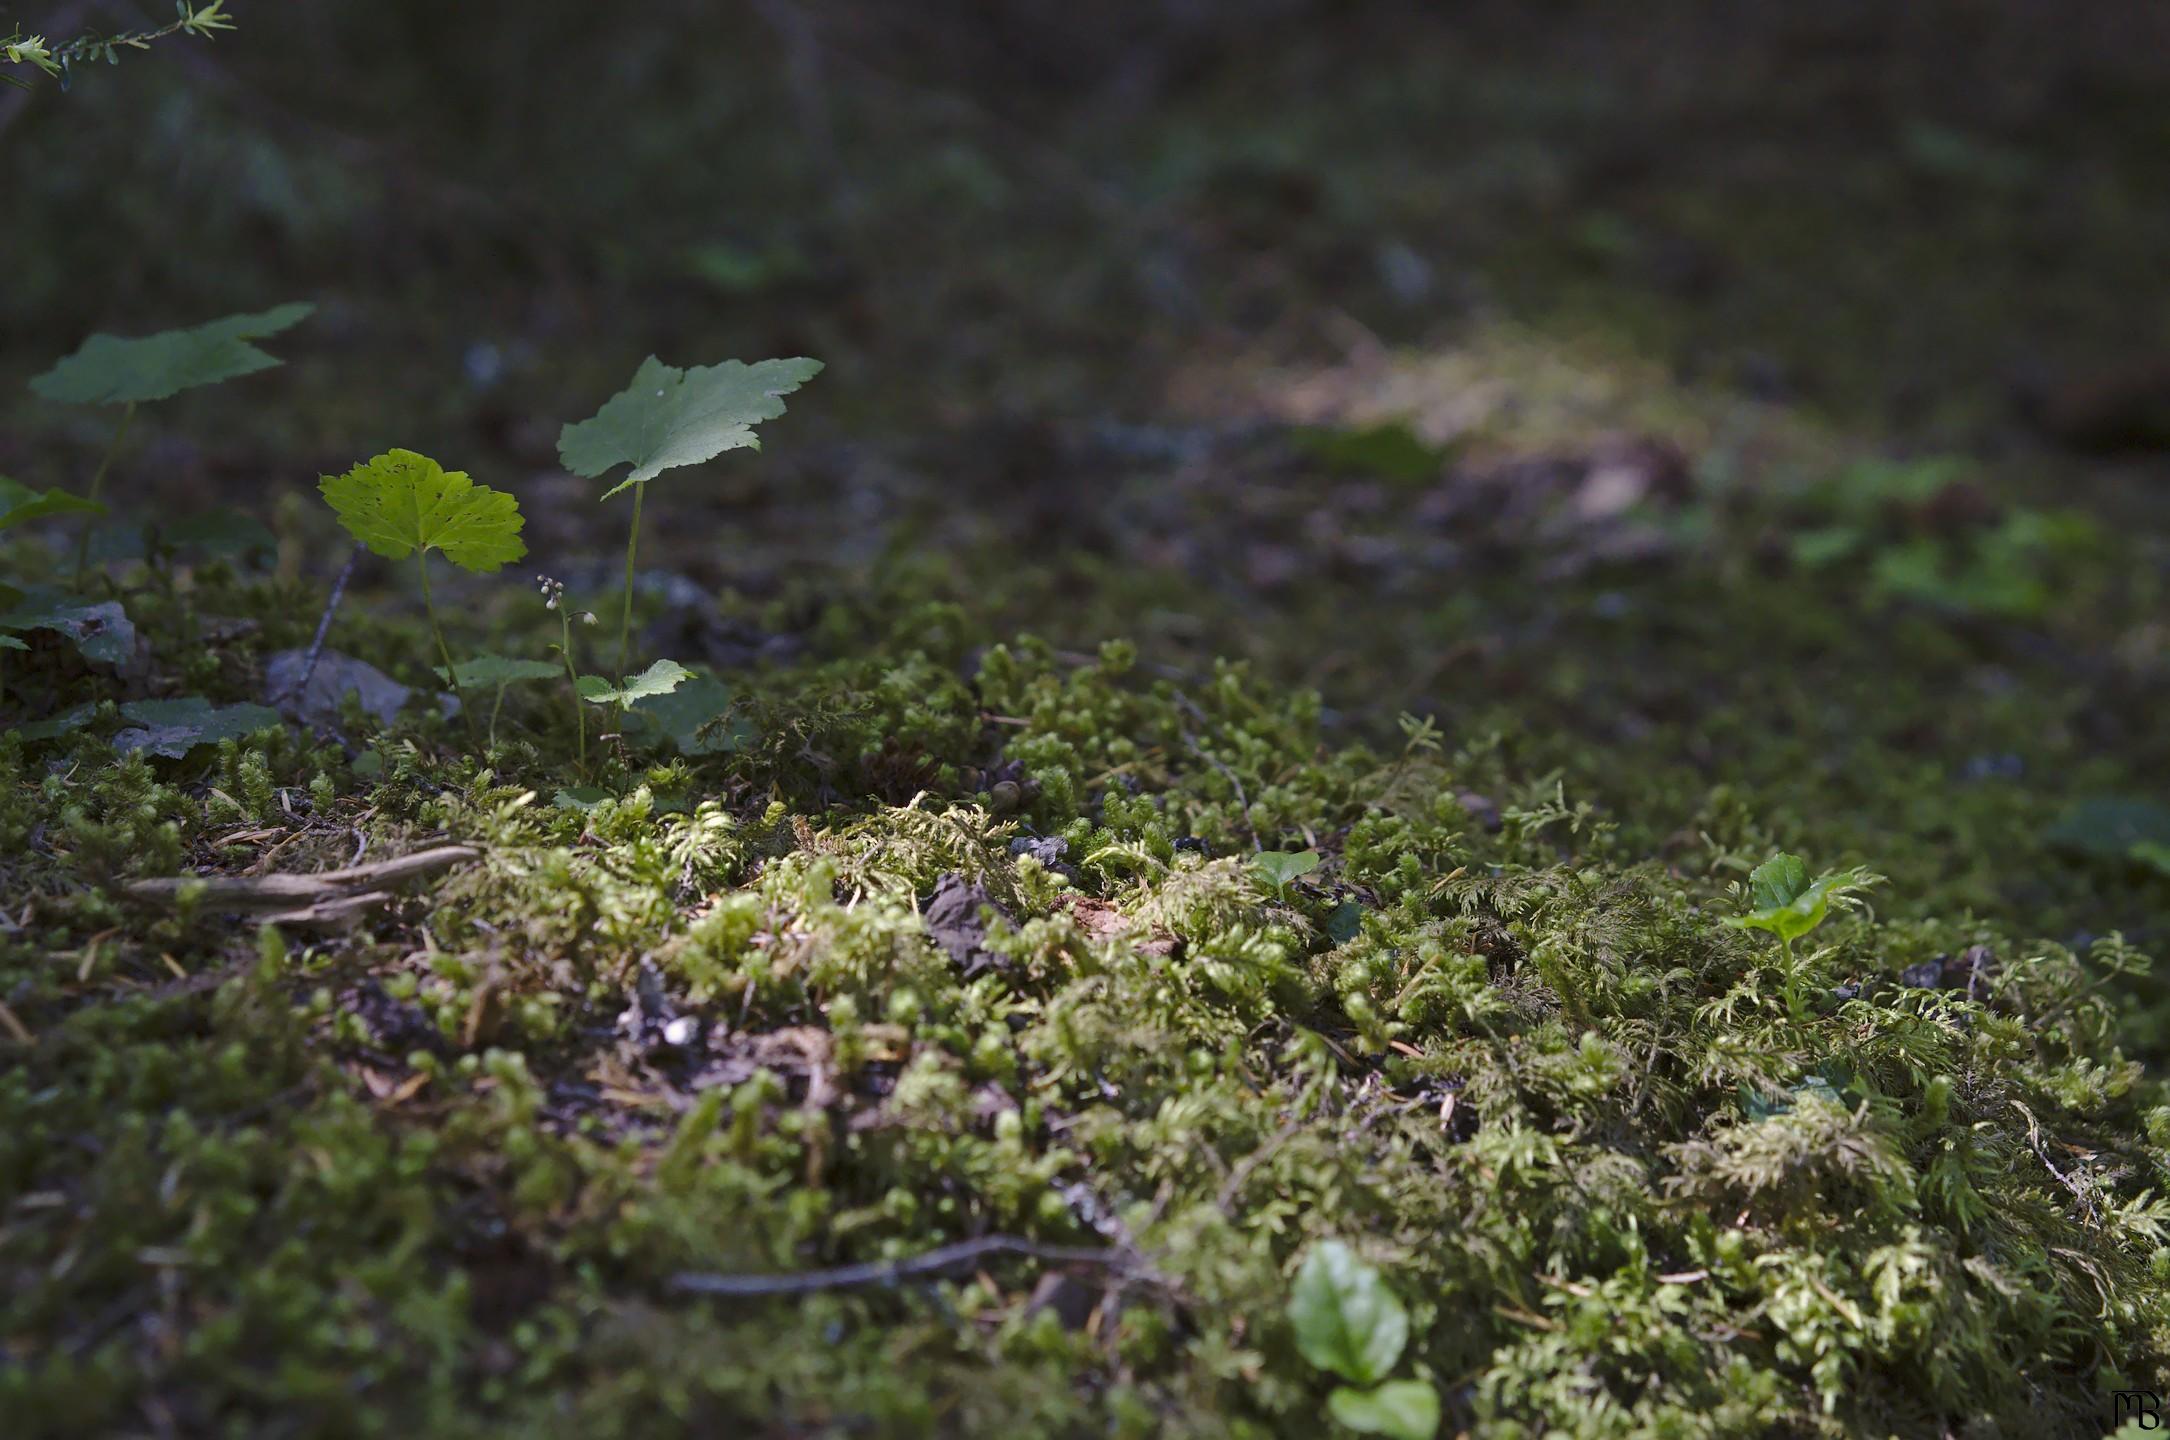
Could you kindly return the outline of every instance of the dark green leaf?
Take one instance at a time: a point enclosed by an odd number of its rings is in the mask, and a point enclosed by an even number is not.
[[[282,725],[280,714],[264,706],[244,703],[219,707],[198,696],[174,700],[134,702],[121,707],[122,716],[137,727],[120,732],[114,739],[114,748],[125,753],[139,750],[171,758],[181,758],[198,746],[239,738]]]
[[[41,590],[32,592],[0,618],[0,631],[52,630],[67,635],[86,658],[100,664],[121,664],[135,655],[136,631],[120,603],[112,601],[83,604],[56,592]]]
[[[735,723],[727,716],[734,696],[731,688],[710,676],[694,676],[668,693],[637,700],[629,708],[629,718],[669,739],[680,753],[690,756],[724,753],[738,749],[750,733],[743,722]]]
[[[562,676],[563,672],[558,666],[541,661],[513,658],[492,654],[483,654],[455,663],[456,681],[461,687],[484,689],[521,681],[548,680]],[[441,666],[433,668],[440,678],[451,680],[455,678]]]
[[[714,366],[678,370],[651,356],[641,364],[628,388],[605,403],[592,419],[563,427],[558,445],[561,462],[576,476],[597,477],[624,463],[632,467],[627,478],[604,494],[606,499],[631,485],[643,483],[667,469],[702,462],[729,449],[759,447],[754,425],[785,413],[781,396],[792,392],[823,369],[820,361],[802,358],[768,360],[749,366],[733,359]]]
[[[102,514],[106,509],[101,503],[77,496],[56,487],[40,492],[0,475],[0,532],[40,519],[63,514]]]
[[[43,399],[65,403],[112,404],[160,400],[192,387],[215,383],[276,366],[282,362],[248,342],[291,328],[314,311],[314,305],[296,302],[255,314],[234,315],[193,328],[167,331],[138,339],[93,334],[77,351],[31,381],[30,388]]]

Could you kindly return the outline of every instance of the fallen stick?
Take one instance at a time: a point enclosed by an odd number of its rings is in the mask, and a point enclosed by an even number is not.
[[[389,891],[400,884],[481,858],[479,848],[451,844],[361,866],[304,875],[278,874],[255,877],[199,876],[162,877],[131,882],[126,889],[131,898],[147,902],[174,903],[185,889],[199,888],[204,902],[215,909],[289,911],[298,923],[331,918],[335,906],[340,917],[390,898]]]
[[[728,1275],[685,1271],[672,1277],[667,1286],[674,1293],[735,1297],[784,1296],[866,1285],[890,1285],[904,1280],[939,1274],[992,1254],[1015,1254],[1057,1263],[1091,1264],[1127,1268],[1136,1264],[1138,1258],[1122,1250],[1041,1245],[1018,1237],[995,1235],[944,1246],[905,1260],[869,1263],[776,1275]]]

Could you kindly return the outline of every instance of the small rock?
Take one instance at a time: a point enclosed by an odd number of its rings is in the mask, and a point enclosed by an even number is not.
[[[1059,865],[1066,856],[1068,848],[1067,842],[1062,836],[1048,837],[1016,837],[1009,842],[1008,851],[1014,857],[1030,856],[1042,865],[1051,869]]]
[[[306,649],[291,649],[271,655],[266,666],[264,699],[292,719],[315,727],[336,724],[346,695],[356,694],[362,709],[382,724],[390,725],[415,691],[355,657],[330,649],[322,650],[304,688],[298,685],[308,658]],[[457,701],[446,696],[446,703],[456,709]]]
[[[1940,956],[1907,968],[1900,973],[1899,982],[1904,987],[1918,989],[1939,989],[1943,983],[1944,957]]]
[[[998,958],[984,948],[986,930],[981,914],[988,909],[1010,922],[1011,917],[994,901],[982,885],[966,881],[960,874],[946,873],[939,878],[932,899],[924,906],[923,917],[932,938],[969,977],[995,963]]]

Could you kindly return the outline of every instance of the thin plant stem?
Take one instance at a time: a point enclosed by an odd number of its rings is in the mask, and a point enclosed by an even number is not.
[[[137,402],[129,401],[125,407],[121,421],[103,456],[90,484],[88,498],[95,503],[100,500],[104,480],[130,429]],[[74,586],[79,593],[83,588],[89,564],[89,548],[95,517],[86,517],[79,543]]]
[[[417,560],[420,585],[427,615],[443,664],[445,673],[459,699],[461,708],[471,739],[476,738],[474,713],[460,681],[434,607],[429,584],[426,549],[417,549]]]
[[[635,557],[640,529],[645,483],[634,485],[635,498],[626,554],[624,603],[622,612],[620,641],[615,677],[621,685],[627,672],[630,630],[634,598],[635,570]]]
[[[575,713],[579,769],[584,780],[588,774],[585,747],[585,712],[578,688],[578,675],[573,653],[570,607],[565,604],[561,594],[559,602],[562,641],[560,649],[568,677],[569,689]]]

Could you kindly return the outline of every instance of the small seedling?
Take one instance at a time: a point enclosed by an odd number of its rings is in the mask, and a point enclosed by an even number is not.
[[[674,660],[662,659],[654,662],[641,674],[614,684],[603,677],[590,675],[578,677],[577,685],[581,698],[590,703],[618,708],[621,716],[640,700],[669,693],[691,677],[691,672]]]
[[[1749,893],[1752,910],[1724,922],[1734,927],[1760,929],[1775,934],[1790,957],[1793,941],[1814,930],[1824,921],[1834,903],[1844,904],[1856,894],[1877,883],[1878,878],[1860,869],[1826,872],[1811,882],[1801,857],[1781,851],[1750,872]]]
[[[380,556],[397,561],[414,554],[425,609],[444,669],[459,691],[472,727],[472,714],[430,596],[427,552],[438,549],[453,563],[474,573],[492,573],[527,552],[519,533],[525,523],[514,496],[475,484],[464,472],[447,472],[430,457],[395,448],[336,477],[321,477],[319,488],[349,534]]]
[[[782,398],[822,371],[820,361],[802,358],[766,360],[750,366],[733,359],[714,366],[678,369],[651,356],[638,368],[628,388],[606,402],[591,419],[563,427],[558,444],[561,462],[575,475],[594,479],[625,463],[631,467],[629,475],[602,495],[605,500],[631,486],[635,496],[626,554],[625,591],[616,673],[627,670],[637,548],[645,483],[669,468],[703,462],[729,449],[760,448],[754,425],[785,413]]]
[[[122,417],[92,479],[87,500],[96,504],[106,475],[125,440],[139,403],[165,399],[183,391],[275,367],[282,362],[250,343],[294,326],[313,312],[311,303],[292,303],[259,313],[235,315],[188,329],[171,330],[136,339],[94,333],[75,352],[29,382],[31,390],[43,399],[63,403],[124,406]],[[76,582],[79,589],[89,561],[89,530],[86,525],[78,550]]]
[[[482,654],[461,662],[450,670],[440,666],[435,673],[464,693],[469,689],[491,688],[494,692],[488,728],[488,745],[494,749],[498,722],[506,687],[515,682],[553,679],[559,674],[557,667],[546,662],[513,658],[492,654]]]
[[[1360,1259],[1343,1241],[1328,1238],[1312,1246],[1298,1272],[1287,1308],[1299,1349],[1310,1363],[1351,1383],[1334,1387],[1327,1404],[1334,1421],[1359,1433],[1385,1435],[1394,1440],[1432,1440],[1440,1422],[1440,1401],[1433,1385],[1419,1380],[1387,1381],[1407,1342],[1410,1321],[1404,1307],[1377,1269]]]
[[[1779,937],[1784,959],[1784,998],[1789,1015],[1798,1021],[1810,1013],[1808,962],[1797,962],[1792,942],[1819,927],[1834,905],[1847,906],[1857,894],[1880,882],[1880,878],[1862,869],[1827,872],[1810,881],[1802,858],[1782,851],[1751,871],[1749,886],[1750,912],[1725,921],[1730,926],[1765,930]]]
[[[1318,867],[1321,858],[1316,851],[1307,850],[1303,852],[1262,851],[1251,857],[1251,870],[1260,882],[1270,888],[1277,900],[1286,901],[1289,886]]]

